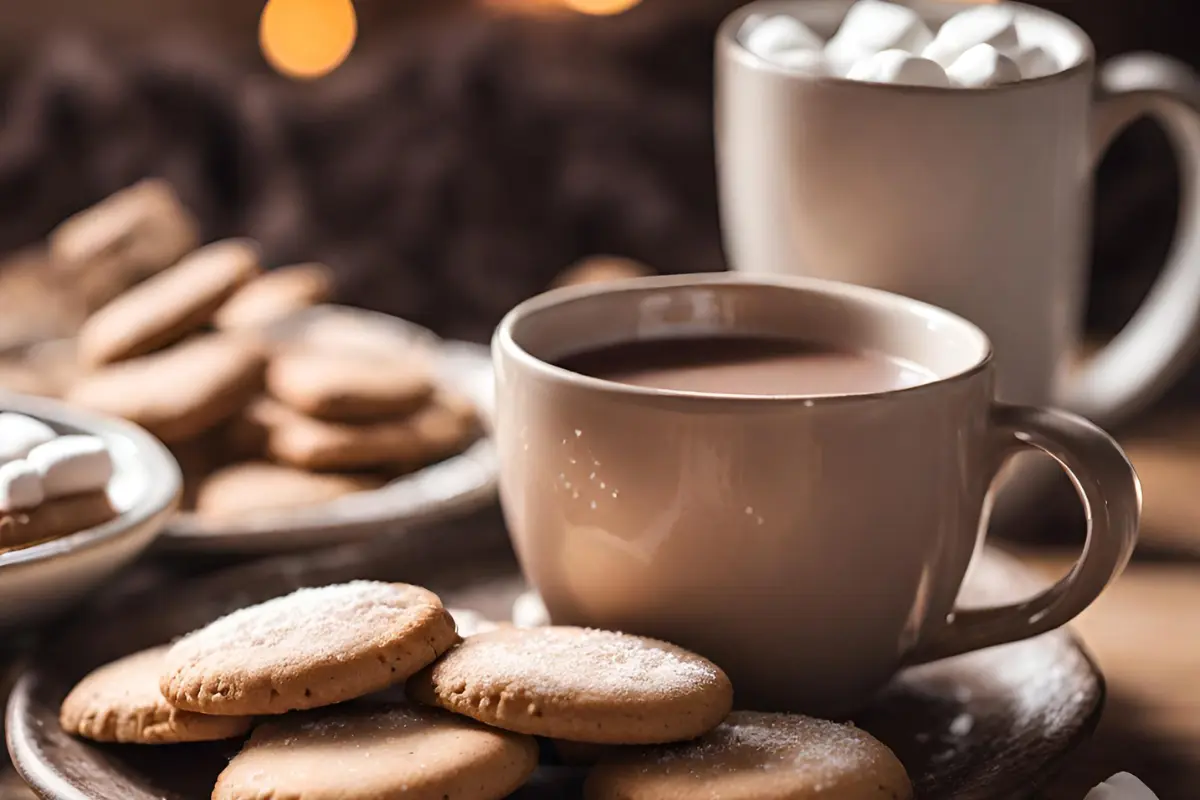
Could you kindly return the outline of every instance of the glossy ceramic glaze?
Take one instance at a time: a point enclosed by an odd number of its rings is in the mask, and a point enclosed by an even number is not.
[[[738,31],[754,15],[787,12],[828,37],[840,22],[851,0],[758,0],[731,14],[718,35],[716,123],[723,232],[732,267],[752,273],[806,275],[887,289],[945,307],[981,326],[994,343],[999,397],[1006,402],[1061,405],[1105,424],[1126,418],[1152,400],[1191,361],[1200,333],[1200,121],[1195,80],[1182,65],[1160,56],[1140,54],[1108,63],[1101,73],[1098,101],[1093,44],[1076,25],[1050,12],[1016,3],[1021,40],[1044,46],[1066,69],[1054,75],[981,90],[887,85],[812,76],[775,66],[748,52],[737,40]],[[1160,283],[1124,333],[1077,372],[1068,375],[1068,362],[1081,340],[1094,166],[1113,137],[1133,120],[1148,113],[1164,125],[1179,153],[1185,188],[1178,245]],[[962,9],[962,3],[915,0],[910,4],[936,24]]]
[[[904,665],[1041,633],[1080,612],[1124,564],[1136,534],[1137,490],[1132,471],[1112,440],[1086,422],[1066,415],[994,405],[990,345],[978,328],[940,309],[871,289],[809,280],[718,275],[643,279],[605,287],[555,291],[521,305],[503,322],[494,341],[502,502],[518,556],[556,622],[628,630],[676,642],[710,656],[731,674],[743,704],[838,714],[861,700]],[[873,394],[826,397],[754,397],[665,391],[612,383],[567,372],[551,364],[568,353],[632,339],[724,333],[782,336],[852,350],[876,350],[923,366],[939,378],[921,386]],[[952,614],[954,601],[978,542],[990,486],[1001,463],[1020,446],[1049,450],[1072,466],[1094,513],[1091,546],[1077,576],[1024,608]]]
[[[139,555],[152,543],[177,505],[181,486],[179,468],[167,450],[146,432],[132,424],[83,412],[54,401],[1,393],[0,409],[35,416],[65,434],[92,434],[105,438],[115,461],[115,474],[109,486],[109,498],[120,516],[100,526],[48,542],[0,554],[0,631],[29,625],[62,612]]]

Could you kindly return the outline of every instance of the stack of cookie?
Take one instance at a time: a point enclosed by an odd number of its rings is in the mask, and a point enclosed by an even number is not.
[[[270,342],[262,333],[270,323],[327,299],[332,286],[328,270],[315,263],[262,272],[257,245],[247,240],[225,240],[202,247],[104,305],[87,319],[78,335],[77,352],[82,373],[65,396],[69,402],[134,421],[168,444],[185,470],[186,498],[199,513],[219,517],[313,505],[353,492],[376,488],[391,478],[458,451],[476,433],[475,416],[470,405],[438,388],[428,365],[418,352],[397,352],[396,346],[354,348],[344,340],[291,343]]]
[[[886,747],[855,727],[785,714],[730,712],[734,693],[726,674],[708,660],[667,643],[619,633],[566,627],[523,628],[501,625],[462,638],[437,595],[419,587],[367,581],[300,591],[232,614],[174,643],[123,658],[88,675],[65,697],[60,716],[65,731],[97,741],[160,744],[239,738],[252,730],[248,740],[215,782],[213,800],[277,797],[319,799],[452,798],[499,800],[523,785],[539,764],[538,736],[561,748],[589,746],[585,796],[594,800],[662,800],[700,796],[750,800],[818,797],[883,800],[908,800],[912,790],[903,767]],[[384,690],[404,686],[402,697]]]

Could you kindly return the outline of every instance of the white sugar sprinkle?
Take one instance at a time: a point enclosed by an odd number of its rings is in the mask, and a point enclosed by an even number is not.
[[[479,677],[507,683],[516,678],[533,690],[547,694],[565,692],[593,694],[608,697],[644,698],[648,696],[678,696],[719,682],[719,670],[704,659],[653,641],[609,631],[571,628],[538,628],[523,631],[520,636],[495,634],[473,640],[478,648],[471,667],[483,673]]]
[[[430,606],[432,595],[416,587],[369,581],[356,581],[339,585],[301,589],[288,595],[236,611],[181,639],[174,647],[175,654],[195,659],[250,650],[269,651],[275,660],[284,661],[326,657],[340,660],[351,650],[395,630],[397,621],[409,619],[414,608]]]
[[[833,780],[838,776],[855,772],[873,764],[888,752],[868,734],[851,724],[842,724],[798,715],[751,712],[734,712],[715,730],[691,743],[666,747],[655,752],[654,761],[672,771],[677,766],[686,769],[699,762],[712,771],[743,771],[749,767],[765,771],[780,769],[802,770],[819,780]]]

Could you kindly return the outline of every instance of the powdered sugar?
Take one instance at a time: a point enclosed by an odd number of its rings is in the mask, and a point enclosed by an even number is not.
[[[215,656],[233,659],[252,651],[260,651],[280,663],[325,659],[341,660],[348,652],[393,635],[398,626],[412,620],[414,609],[440,605],[435,595],[419,587],[366,581],[356,581],[346,584],[306,589],[231,613],[177,642],[172,650],[172,660],[199,660]]]
[[[474,637],[459,648],[455,657],[469,659],[472,674],[480,679],[505,684],[519,682],[529,690],[543,694],[568,693],[615,699],[681,695],[725,681],[719,669],[709,661],[668,644],[616,632],[564,627],[503,630]]]
[[[803,771],[817,781],[830,780],[868,768],[891,754],[868,734],[854,726],[797,715],[750,712],[733,712],[717,729],[692,743],[666,748],[656,753],[653,761],[672,772],[674,765],[688,770],[692,764],[702,763],[708,771],[744,771],[748,769],[767,771],[783,769]]]

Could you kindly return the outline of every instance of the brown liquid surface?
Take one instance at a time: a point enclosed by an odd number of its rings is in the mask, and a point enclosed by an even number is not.
[[[923,368],[878,353],[845,351],[793,340],[750,337],[714,337],[640,341],[619,344],[568,356],[557,363],[571,372],[640,387],[705,393],[762,396],[787,395],[814,396],[870,393],[908,387],[932,381],[934,376]]]

